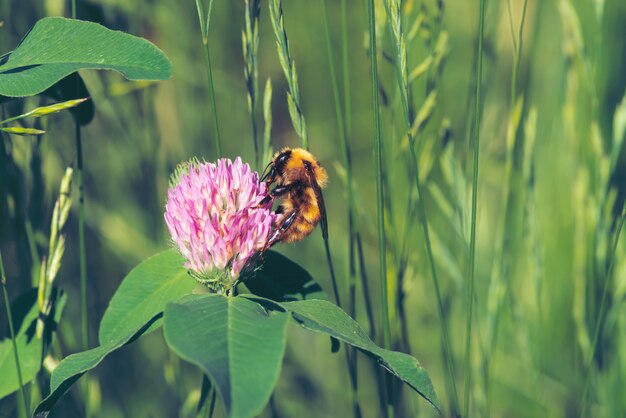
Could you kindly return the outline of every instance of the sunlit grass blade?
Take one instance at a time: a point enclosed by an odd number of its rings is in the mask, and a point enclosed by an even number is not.
[[[477,68],[476,72],[475,91],[474,122],[474,131],[472,136],[473,144],[473,161],[472,192],[469,261],[469,281],[467,286],[466,303],[466,325],[464,367],[464,398],[463,417],[468,418],[470,403],[471,365],[470,366],[473,305],[474,295],[475,267],[476,239],[477,199],[478,185],[479,157],[480,144],[481,98],[481,91],[483,64],[483,45],[485,13],[485,0],[480,0],[479,23]]]
[[[349,268],[348,275],[350,300],[348,309],[353,317],[355,312],[355,291],[356,277],[354,257],[354,206],[352,188],[352,166],[350,158],[350,151],[347,136],[347,131],[346,124],[341,106],[341,102],[335,64],[332,48],[332,43],[328,18],[327,0],[321,0],[323,22],[328,60],[336,115],[337,129],[342,146],[342,152],[346,168],[347,180],[348,208],[348,240]],[[349,371],[353,402],[353,414],[355,418],[361,416],[361,409],[359,403],[357,389],[357,373],[356,350],[346,347],[346,357]]]
[[[395,71],[399,89],[403,115],[405,123],[411,164],[415,179],[415,184],[418,195],[418,215],[424,235],[425,243],[437,301],[439,321],[443,343],[444,359],[449,377],[447,381],[450,392],[450,396],[454,413],[458,413],[459,407],[454,366],[447,322],[443,305],[438,274],[430,237],[428,217],[424,200],[425,196],[420,175],[420,166],[415,148],[415,136],[421,132],[431,115],[436,104],[437,94],[435,90],[431,90],[414,121],[409,98],[411,94],[409,81],[406,44],[402,26],[401,4],[396,0],[385,0],[385,6],[394,43],[395,61]],[[446,50],[444,41],[440,46],[436,47],[437,52],[433,61],[437,62],[436,67],[440,65]]]
[[[374,0],[368,0],[368,21],[371,85],[373,120],[375,174],[376,178],[376,190],[378,237],[379,268],[381,308],[381,320],[383,331],[383,346],[387,349],[391,347],[391,336],[389,318],[386,252],[385,222],[384,217],[382,151],[378,73],[376,35],[376,13]],[[387,413],[391,418],[395,415],[391,386],[388,381],[386,395],[388,408]]]
[[[580,409],[582,415],[586,415],[587,406],[587,402],[592,372],[593,362],[601,333],[604,325],[602,321],[605,313],[609,290],[609,285],[612,279],[617,254],[617,250],[622,231],[623,226],[626,219],[626,201],[621,212],[619,220],[616,228],[615,235],[606,276],[605,275],[601,299],[596,321],[593,330],[593,338],[590,353],[585,362],[585,372],[584,386]]]
[[[23,114],[0,121],[0,124],[5,124],[9,122],[28,117],[41,117],[46,116],[50,114],[56,113],[79,105],[90,98],[82,98],[53,104],[48,106],[38,107],[30,111]]]
[[[284,18],[281,0],[270,0],[269,3],[270,16],[276,39],[277,48],[280,62],[288,84],[288,90],[287,94],[288,108],[294,129],[301,139],[301,147],[307,149],[309,148],[306,124],[300,102],[300,98],[298,80],[295,64],[291,55],[289,44],[286,31],[284,24]]]
[[[272,87],[271,78],[268,77],[265,87],[263,101],[264,131],[263,143],[262,160],[264,164],[271,160],[273,153],[271,142],[272,116]]]
[[[0,131],[2,131],[11,134],[22,136],[31,136],[42,135],[46,133],[46,131],[38,129],[31,128],[17,127],[0,127]]]

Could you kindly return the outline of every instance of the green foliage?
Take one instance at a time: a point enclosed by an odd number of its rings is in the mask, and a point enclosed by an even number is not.
[[[192,295],[195,283],[182,266],[179,254],[174,250],[168,250],[151,257],[141,263],[128,274],[113,297],[100,325],[100,347],[66,357],[53,372],[50,387],[50,395],[40,403],[35,412],[44,417],[59,399],[83,374],[97,366],[109,354],[163,324],[165,339],[170,348],[182,358],[200,367],[216,386],[229,417],[252,417],[261,411],[269,399],[279,375],[286,342],[286,326],[290,312],[305,328],[324,333],[356,347],[378,360],[383,367],[412,387],[438,409],[439,405],[428,375],[414,358],[406,354],[384,350],[374,344],[356,322],[338,307],[328,301],[304,298],[324,297],[323,292],[304,269],[280,254],[271,251],[267,253],[265,265],[248,284],[249,289],[258,294],[232,297],[214,294]],[[289,301],[283,305],[259,295],[272,297],[279,301]],[[29,370],[29,379],[35,374]]]
[[[22,97],[37,94],[45,90],[68,75],[82,69],[105,69],[118,71],[130,80],[163,80],[171,77],[171,64],[167,57],[155,46],[148,41],[122,32],[113,31],[94,23],[55,17],[41,19],[25,37],[17,48],[0,60],[0,94],[13,97]]]
[[[385,277],[393,349],[416,355],[432,379],[444,416],[462,415],[451,386],[464,380],[463,364],[472,209],[473,134],[476,115],[480,118],[480,148],[475,245],[475,277],[468,417],[620,417],[626,415],[626,232],[618,233],[626,189],[625,105],[626,63],[621,57],[626,45],[626,2],[617,0],[485,1],[484,70],[479,114],[474,114],[480,0],[389,0],[389,17],[383,0],[372,1],[374,34],[365,18],[368,2],[327,1],[330,44],[342,97],[352,171],[343,157],[341,130],[337,132],[321,2],[283,1],[282,31],[287,30],[291,60],[296,63],[299,94],[312,149],[330,176],[325,192],[332,249],[345,308],[378,344],[382,342],[380,280]],[[192,2],[99,0],[78,3],[78,17],[145,37],[169,53],[176,77],[166,83],[129,83],[116,71],[82,71],[84,93],[66,96],[81,77],[75,72],[41,93],[43,97],[14,100],[1,96],[2,120],[50,103],[93,97],[75,109],[98,104],[92,125],[83,134],[89,325],[94,331],[120,280],[132,267],[168,244],[163,212],[169,176],[176,164],[194,155],[212,162],[216,157],[211,106],[212,93],[205,77],[203,42],[210,44],[224,156],[254,162],[241,36],[245,18],[244,1],[215,1],[209,33],[205,0],[200,32]],[[73,128],[64,114],[6,126],[48,134],[29,138],[0,133],[0,243],[9,276],[6,290],[13,301],[38,278],[41,255],[47,254],[49,222],[57,182],[76,155]],[[194,417],[201,391],[199,370],[172,354],[156,332],[107,358],[89,380],[99,379],[87,392],[77,384],[56,406],[51,416],[99,416]],[[258,417],[351,417],[353,400],[342,352],[329,353],[327,336],[313,336],[300,327],[290,327],[284,365],[271,403]],[[258,140],[263,128],[264,162],[269,162],[274,148],[299,145],[286,98],[295,74],[284,72],[267,3],[263,1],[258,31]],[[40,18],[69,11],[68,2],[24,0],[0,2],[0,51],[9,52]],[[63,358],[82,349],[78,300],[72,300],[72,309],[65,310],[58,338],[36,379],[26,386],[33,399],[48,393],[47,373]],[[356,350],[358,397],[364,418],[386,416],[385,388],[375,360]],[[305,268],[326,289],[330,288],[322,241],[318,231],[302,242],[273,248]],[[56,282],[72,295],[79,295],[76,214],[70,211],[65,256]],[[380,130],[384,254],[379,255],[376,228],[375,170],[372,158],[374,129]],[[403,384],[396,395],[395,416],[431,418],[437,414]],[[281,289],[289,277],[254,293],[282,301],[302,292]],[[19,398],[13,395],[0,399],[0,416],[18,416]],[[279,99],[269,102],[271,89],[261,91],[269,78]],[[347,246],[351,230],[361,234],[351,249]],[[380,111],[372,112],[373,99],[380,100]],[[372,80],[370,64],[377,64],[377,77]],[[431,234],[432,259],[424,233]],[[411,149],[406,127],[416,139]],[[348,271],[358,279],[353,291]],[[220,404],[214,416],[224,416]],[[346,216],[353,201],[352,219]]]
[[[283,303],[283,306],[292,313],[296,321],[306,328],[318,332],[327,334],[335,338],[360,349],[377,360],[379,364],[395,376],[407,383],[438,410],[440,409],[440,404],[428,374],[414,357],[404,353],[387,350],[379,347],[373,343],[365,331],[351,318],[342,310],[330,302],[318,300],[307,300]]]
[[[286,327],[289,317],[285,312],[267,310],[257,303],[242,297],[227,297],[213,294],[190,297],[178,303],[169,304],[165,310],[164,330],[165,338],[170,348],[182,358],[200,367],[211,379],[218,391],[228,416],[232,418],[243,418],[256,416],[266,404],[278,379],[286,342]]]
[[[54,332],[50,331],[43,334],[41,338],[37,338],[35,334],[39,313],[37,298],[37,289],[32,289],[16,298],[11,307],[12,314],[16,335],[16,342],[18,350],[23,382],[27,383],[33,380],[41,368],[43,358],[54,337]],[[19,389],[18,375],[13,355],[13,346],[11,341],[8,337],[0,341],[0,384],[0,399],[14,392]],[[54,307],[47,321],[47,330],[54,330],[61,317],[66,300],[66,294],[55,289],[51,295]]]
[[[165,309],[168,303],[176,300],[182,296],[190,293],[195,286],[195,281],[191,278],[182,264],[182,259],[176,250],[172,249],[160,253],[147,259],[134,268],[124,279],[110,302],[101,322],[99,332],[99,340],[102,345],[112,341],[118,341],[129,335]],[[161,321],[156,319],[146,333],[150,332],[160,326]]]
[[[54,405],[58,400],[83,374],[99,365],[104,358],[116,350],[131,342],[149,330],[163,315],[159,313],[154,316],[137,328],[115,339],[110,339],[104,344],[95,348],[82,352],[70,355],[63,360],[56,368],[52,374],[50,384],[50,394],[39,404],[35,410],[35,417],[46,417]]]

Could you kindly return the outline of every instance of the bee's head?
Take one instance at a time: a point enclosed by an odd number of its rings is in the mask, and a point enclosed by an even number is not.
[[[274,157],[270,163],[266,166],[261,177],[261,181],[265,181],[268,183],[274,183],[276,176],[280,176],[284,172],[287,162],[291,155],[291,149],[285,148],[281,151],[276,153]]]
[[[277,153],[273,161],[273,169],[277,175],[282,175],[287,167],[288,162],[292,156],[292,150],[289,148],[284,148],[281,152]]]

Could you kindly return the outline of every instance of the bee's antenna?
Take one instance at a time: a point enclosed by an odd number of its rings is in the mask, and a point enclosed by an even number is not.
[[[263,171],[262,176],[260,180],[261,182],[265,181],[272,171],[271,168],[269,171],[268,169],[273,165],[273,161],[270,161],[266,166],[264,170]]]

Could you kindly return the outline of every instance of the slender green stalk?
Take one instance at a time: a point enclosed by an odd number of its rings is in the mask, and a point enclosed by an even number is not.
[[[245,12],[244,27],[242,33],[242,41],[244,60],[244,73],[248,95],[248,105],[251,118],[251,122],[252,136],[255,154],[255,164],[258,169],[261,163],[260,161],[259,146],[257,136],[258,125],[257,120],[258,86],[258,66],[257,57],[259,38],[260,0],[252,0],[252,7],[249,0],[245,0]]]
[[[77,168],[76,172],[79,191],[79,246],[80,268],[80,282],[81,304],[81,316],[82,344],[84,349],[89,349],[87,290],[86,267],[85,221],[84,202],[83,159],[81,135],[81,129],[78,120],[75,120],[75,134],[77,154]]]
[[[271,78],[268,77],[264,90],[263,105],[264,127],[263,144],[262,157],[264,162],[270,160],[273,154],[272,150],[271,141],[272,117],[272,111],[271,107],[272,101],[272,89]]]
[[[332,43],[330,35],[330,30],[328,20],[328,13],[326,0],[321,0],[322,9],[323,23],[325,34],[326,46],[333,93],[336,116],[337,126],[342,147],[344,162],[346,166],[348,181],[348,185],[347,189],[348,195],[348,212],[350,228],[349,237],[350,249],[352,246],[352,238],[355,232],[352,230],[353,208],[352,186],[351,181],[352,173],[351,166],[349,145],[347,141],[345,120],[342,112],[335,64],[332,51]]]
[[[5,306],[9,327],[13,348],[14,357],[20,390],[18,397],[20,397],[25,409],[24,410],[24,416],[30,414],[30,409],[22,376],[21,368],[20,364],[15,332],[13,324],[13,321],[8,294],[6,287],[7,282],[3,264],[2,254],[0,252],[0,276],[3,292]]]
[[[604,282],[601,300],[596,321],[594,327],[593,339],[589,357],[586,362],[586,374],[583,395],[581,399],[581,416],[585,416],[586,405],[591,377],[591,370],[600,335],[603,328],[603,324],[602,320],[606,306],[608,295],[609,284],[612,276],[616,258],[617,249],[626,216],[626,202],[625,202],[617,225],[615,238],[613,243],[611,259]]]
[[[510,188],[513,162],[513,155],[522,109],[522,103],[518,103],[517,84],[523,44],[523,31],[527,8],[527,0],[524,0],[520,25],[517,32],[517,42],[513,24],[511,5],[509,4],[508,9],[514,48],[514,62],[511,80],[510,115],[510,130],[507,135],[504,188],[502,201],[503,206],[499,220],[498,235],[494,251],[494,265],[492,271],[492,284],[494,291],[490,293],[496,298],[494,318],[491,326],[488,330],[488,346],[484,356],[487,366],[485,384],[485,390],[487,394],[487,417],[490,413],[491,399],[490,383],[494,354],[498,343],[500,317],[502,308],[502,302],[505,298],[509,287],[507,283],[501,284],[504,278],[505,264],[504,242],[507,228],[507,217],[511,192]],[[501,286],[505,286],[503,291],[499,291]]]
[[[374,142],[377,205],[377,213],[380,280],[381,302],[381,309],[384,347],[388,349],[391,347],[391,339],[389,315],[387,284],[386,249],[384,216],[383,197],[382,158],[381,125],[380,120],[379,88],[377,60],[376,29],[376,18],[375,13],[374,0],[369,0],[367,4],[368,8],[368,22],[372,94]],[[392,418],[395,414],[395,408],[392,400],[391,385],[387,384],[387,390],[388,416]]]
[[[81,133],[81,128],[77,117],[74,118],[75,130],[76,155],[77,161],[76,174],[78,187],[79,199],[79,204],[78,208],[79,212],[78,226],[79,234],[79,253],[80,275],[81,313],[81,333],[83,350],[89,349],[89,328],[88,315],[87,292],[87,276],[85,232],[85,201],[83,171],[83,155]],[[88,397],[89,391],[89,381],[85,380],[84,386],[85,392],[85,413],[88,418],[90,415],[90,410]],[[72,8],[72,18],[77,19],[77,9],[76,4],[77,0],[71,0]]]
[[[472,206],[470,239],[469,260],[469,283],[466,296],[467,300],[466,325],[464,369],[464,399],[463,418],[469,418],[470,399],[471,367],[470,363],[471,351],[471,336],[475,272],[476,228],[477,202],[480,138],[480,123],[481,89],[483,65],[483,45],[485,10],[485,4],[486,0],[480,0],[479,25],[477,66],[475,91],[474,128],[473,138],[474,146],[472,190]]]
[[[354,256],[354,206],[352,188],[352,171],[349,146],[347,139],[346,126],[341,107],[341,102],[337,78],[335,63],[332,50],[332,44],[328,19],[327,0],[321,0],[323,22],[332,88],[336,114],[337,126],[342,146],[344,161],[346,167],[348,182],[347,181],[348,203],[348,222],[349,226],[348,243],[348,249],[350,258],[349,263],[349,287],[351,316],[355,317],[355,284],[356,284]],[[361,417],[361,409],[359,404],[358,395],[356,352],[354,349],[346,347],[346,356],[352,392],[353,408],[353,413],[355,417]]]
[[[206,66],[207,68],[207,81],[211,98],[212,114],[213,120],[216,150],[218,157],[222,156],[221,142],[220,137],[218,114],[217,110],[212,70],[208,34],[210,23],[210,19],[212,8],[213,0],[210,0],[205,20],[201,0],[196,0],[196,7],[199,20]]]
[[[83,154],[82,147],[81,130],[79,122],[75,117],[75,138],[77,157],[77,168],[76,172],[79,191],[79,246],[80,280],[81,308],[81,316],[82,346],[85,351],[89,346],[87,296],[86,259],[85,228],[85,219],[84,206],[85,202],[83,174]],[[72,19],[76,19],[76,0],[71,0]]]
[[[377,204],[377,212],[380,280],[383,339],[385,348],[390,348],[391,344],[388,304],[386,266],[386,250],[383,197],[382,162],[382,153],[381,132],[378,76],[375,13],[374,0],[368,0],[368,22],[372,92],[374,144],[376,184]]]
[[[511,83],[511,108],[513,107],[517,99],[517,84],[519,76],[519,71],[521,59],[523,48],[523,31],[525,23],[527,8],[527,0],[524,0],[522,11],[522,15],[519,28],[518,29],[517,39],[518,39],[517,43],[513,42],[516,46],[515,50],[513,71]]]
[[[450,395],[453,408],[455,414],[459,409],[457,388],[448,328],[440,288],[439,280],[430,237],[427,214],[425,204],[425,196],[419,174],[419,163],[415,148],[415,140],[412,130],[412,118],[409,100],[410,94],[410,86],[407,73],[407,51],[402,28],[401,7],[397,1],[390,1],[385,1],[389,23],[395,43],[395,51],[396,55],[395,64],[396,74],[399,87],[404,120],[406,124],[409,141],[410,157],[415,177],[415,182],[418,195],[418,211],[425,242],[437,300],[439,320],[442,335],[445,360],[449,376],[449,386],[452,392]]]
[[[223,156],[222,152],[218,118],[215,94],[212,71],[209,46],[207,37],[203,38],[203,43],[205,55],[205,59],[207,67],[207,78],[209,86],[211,99],[212,111],[214,126],[214,131],[217,155],[219,157]]]
[[[342,56],[344,99],[345,121],[344,123],[347,137],[350,137],[351,131],[351,98],[349,60],[348,30],[347,7],[347,0],[341,0],[342,37]]]

